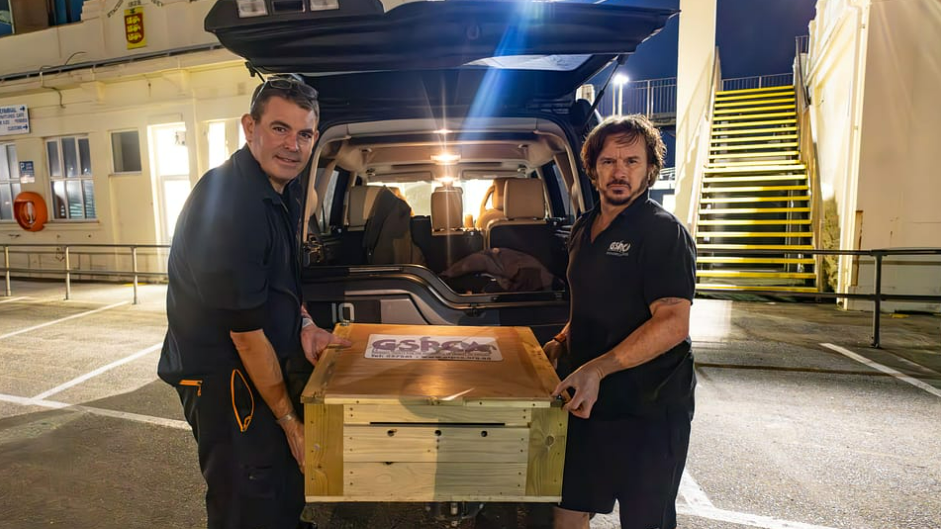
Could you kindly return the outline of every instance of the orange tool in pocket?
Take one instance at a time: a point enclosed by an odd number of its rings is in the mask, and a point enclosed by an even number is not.
[[[242,372],[238,369],[234,369],[231,375],[230,388],[233,410],[235,418],[241,432],[247,432],[252,419],[254,411],[254,396],[246,378]]]
[[[179,381],[179,386],[197,387],[197,396],[201,396],[202,386],[203,380],[198,380],[184,379]]]

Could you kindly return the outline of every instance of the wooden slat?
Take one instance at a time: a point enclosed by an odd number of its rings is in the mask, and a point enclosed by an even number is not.
[[[763,99],[759,102],[750,101],[730,102],[725,102],[722,100],[717,101],[715,106],[717,108],[751,107],[749,106],[782,103],[794,103],[794,98],[780,98],[778,99]]]
[[[758,126],[781,125],[796,124],[796,118],[792,118],[790,119],[767,120],[755,121],[750,121],[743,123],[712,123],[713,136],[719,131],[723,129],[750,127]],[[768,129],[763,132],[768,132],[774,129]]]
[[[345,462],[478,462],[527,463],[530,433],[529,428],[493,426],[471,427],[441,425],[437,427],[425,426],[412,426],[404,425],[374,426],[348,425],[344,427],[344,443],[343,456]]]
[[[323,402],[324,394],[328,383],[334,372],[337,359],[338,359],[342,349],[334,346],[330,346],[322,354],[315,368],[313,373],[303,391],[300,400],[303,402]],[[344,324],[337,324],[334,328],[333,333],[339,337],[348,338],[352,330],[351,326]]]
[[[537,377],[548,394],[551,394],[560,382],[558,375],[546,356],[541,346],[529,328],[525,327],[517,327],[520,344],[524,347],[525,351],[529,355]],[[557,401],[552,404],[561,407],[562,401]],[[567,402],[568,395],[564,395]]]
[[[701,199],[701,203],[739,203],[762,202],[781,202],[804,201],[809,201],[811,197],[807,196],[766,197],[762,196],[763,197],[725,197],[705,198]]]
[[[344,495],[343,466],[343,411],[341,406],[327,405],[320,403],[306,403],[305,408],[305,491],[307,496]]]
[[[526,494],[537,496],[552,496],[561,495],[562,479],[562,474],[567,436],[567,429],[568,413],[559,408],[544,408],[533,411],[533,419],[530,430],[531,435],[528,441],[528,465],[526,485]]]
[[[738,214],[759,214],[782,213],[809,213],[810,207],[774,207],[772,208],[726,208],[700,209],[700,215]]]
[[[753,257],[723,256],[698,256],[696,262],[700,264],[815,264],[814,258],[789,258],[767,257],[769,258]]]
[[[815,279],[817,274],[811,273],[770,272],[741,271],[737,270],[697,270],[697,277],[743,278],[754,279]]]
[[[526,426],[532,419],[532,408],[500,408],[481,406],[475,407],[451,405],[417,405],[389,403],[385,404],[343,405],[343,422],[348,425],[353,424],[367,425],[377,423],[448,423],[489,424],[513,426]]]
[[[398,463],[352,462],[346,465],[344,472],[346,496],[370,497],[374,501],[441,501],[445,498],[461,497],[466,501],[473,501],[476,496],[498,497],[516,495],[525,495],[526,463]]]
[[[512,327],[406,325],[352,323],[349,338],[353,344],[336,357],[334,370],[322,399],[329,403],[347,403],[375,397],[388,397],[418,405],[436,402],[458,405],[470,401],[502,401],[511,406],[513,402],[529,405],[532,401],[548,407],[552,399],[539,379],[531,375],[535,370],[533,358],[520,343],[518,330]],[[367,358],[365,354],[371,335],[385,335],[425,337],[431,342],[440,337],[459,337],[468,342],[494,339],[501,352],[502,361],[441,360],[429,359],[385,359]]]

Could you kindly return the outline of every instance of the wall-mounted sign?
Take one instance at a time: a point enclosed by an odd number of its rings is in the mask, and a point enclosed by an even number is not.
[[[133,8],[124,10],[125,28],[127,44],[128,49],[140,48],[146,46],[146,40],[144,26],[144,11],[142,7],[135,7]]]
[[[33,161],[20,161],[18,164],[19,168],[20,182],[22,184],[29,184],[35,182],[35,170]]]
[[[370,334],[364,357],[373,359],[411,360],[493,361],[502,361],[503,357],[494,337],[478,336],[417,336]]]
[[[30,130],[27,106],[23,105],[14,105],[12,106],[0,106],[0,135],[28,134]]]

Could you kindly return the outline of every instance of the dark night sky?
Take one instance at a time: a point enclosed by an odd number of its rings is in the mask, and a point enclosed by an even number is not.
[[[724,78],[742,77],[790,72],[794,53],[794,37],[808,34],[807,24],[814,17],[816,0],[717,0],[717,43],[719,47]],[[633,81],[676,76],[676,67],[678,28],[678,17],[673,17],[661,32],[642,44],[628,60],[624,69]],[[608,3],[679,9],[679,0],[613,0]]]

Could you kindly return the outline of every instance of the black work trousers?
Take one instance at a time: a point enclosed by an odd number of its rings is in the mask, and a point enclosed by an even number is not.
[[[197,441],[200,467],[208,487],[206,498],[209,529],[297,529],[304,505],[303,476],[291,452],[285,436],[269,409],[242,369],[234,369],[230,372],[197,379],[183,380],[176,388],[180,396],[186,418]]]

